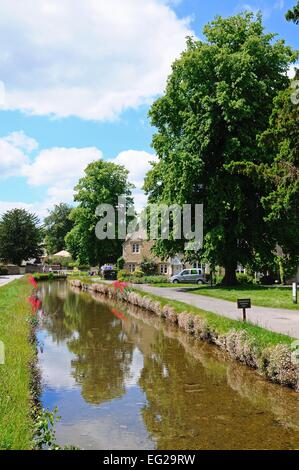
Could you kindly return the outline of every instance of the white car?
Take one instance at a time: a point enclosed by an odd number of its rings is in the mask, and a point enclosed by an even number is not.
[[[206,283],[205,277],[201,269],[197,268],[194,268],[190,269],[185,269],[180,272],[180,273],[175,275],[170,278],[170,282],[173,283],[193,283],[202,284]]]

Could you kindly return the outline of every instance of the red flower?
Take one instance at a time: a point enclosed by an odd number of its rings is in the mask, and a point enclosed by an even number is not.
[[[33,276],[30,276],[29,279],[28,278],[30,284],[36,289],[38,288],[38,285],[36,281]]]
[[[128,284],[125,282],[115,281],[113,284],[115,290],[120,290],[121,292],[125,291],[123,290],[128,287]]]
[[[32,307],[32,312],[35,313],[41,308],[42,304],[42,303],[38,297],[32,294],[28,299],[28,300]]]

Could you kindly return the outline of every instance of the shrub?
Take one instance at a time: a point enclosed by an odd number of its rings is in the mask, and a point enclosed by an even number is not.
[[[141,269],[137,268],[137,270],[136,268],[133,274],[134,274],[134,277],[139,278],[140,278],[144,277],[144,273]]]
[[[119,257],[117,260],[117,264],[116,262],[118,270],[123,270],[125,263],[125,261],[123,257]]]
[[[160,276],[151,276],[135,277],[135,273],[133,273],[133,274],[130,278],[130,282],[138,284],[156,284],[167,283],[168,281],[167,277],[162,275]]]
[[[141,268],[145,275],[149,276],[154,275],[157,271],[157,264],[154,262],[145,258],[142,262],[141,264]]]
[[[120,281],[127,281],[132,277],[132,273],[125,269],[121,269],[123,270],[119,270],[117,274],[117,279]]]
[[[273,347],[267,348],[262,352],[261,365],[262,370],[266,376],[275,382],[294,387],[298,389],[298,366],[293,363],[290,348],[283,344],[279,344]]]
[[[255,284],[256,282],[254,276],[248,273],[237,273],[236,277],[237,277],[238,282],[241,284]]]

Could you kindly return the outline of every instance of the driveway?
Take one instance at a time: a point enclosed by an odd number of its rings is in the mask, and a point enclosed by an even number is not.
[[[23,277],[22,275],[2,275],[4,276],[0,276],[0,287],[9,283],[16,279]]]
[[[233,319],[242,320],[242,310],[237,309],[236,303],[228,301],[199,295],[188,292],[188,288],[178,287],[164,288],[147,285],[133,285],[139,289],[168,299],[180,301],[210,312]],[[299,311],[293,310],[264,307],[252,306],[252,308],[247,310],[247,320],[254,324],[275,332],[284,334],[299,339]]]

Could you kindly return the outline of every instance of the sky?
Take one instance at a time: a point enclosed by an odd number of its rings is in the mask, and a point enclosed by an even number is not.
[[[145,174],[156,157],[150,143],[154,132],[147,117],[152,102],[163,93],[172,63],[184,49],[186,36],[202,37],[202,27],[217,15],[229,16],[244,10],[262,11],[266,31],[275,32],[290,45],[299,50],[299,27],[284,20],[284,13],[295,4],[294,0],[219,0],[68,0],[0,0],[0,214],[15,207],[22,207],[37,214],[42,220],[56,203],[65,202],[72,204],[74,184],[84,175],[84,169],[92,160],[103,159],[122,164],[129,170],[129,179],[135,186],[134,194],[137,211],[144,205],[146,198],[141,189]]]

